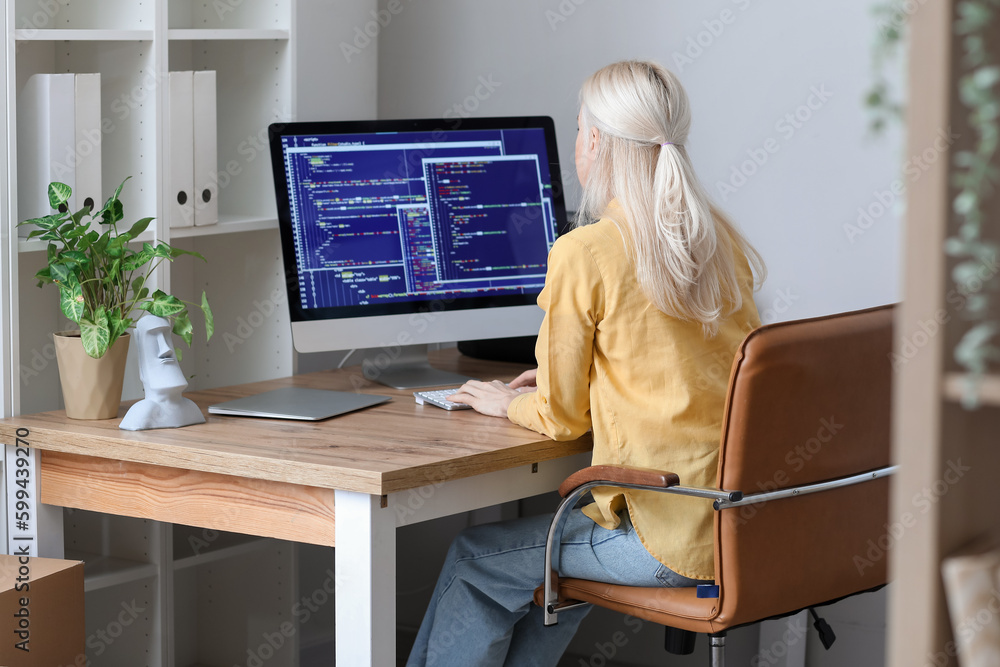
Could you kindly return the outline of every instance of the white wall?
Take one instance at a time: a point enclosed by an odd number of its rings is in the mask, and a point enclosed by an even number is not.
[[[578,85],[601,65],[623,58],[656,59],[679,74],[692,100],[694,120],[688,148],[704,182],[763,253],[769,267],[769,278],[757,301],[766,321],[820,315],[898,300],[899,216],[895,210],[881,215],[851,243],[843,225],[856,223],[859,207],[878,203],[874,192],[886,190],[897,176],[902,147],[898,131],[881,140],[868,137],[862,99],[870,80],[869,45],[873,42],[872,0],[851,0],[835,3],[747,0],[708,0],[696,3],[673,0],[511,0],[489,3],[464,0],[404,1],[379,34],[378,111],[380,117],[439,117],[457,104],[474,115],[550,115],[555,118],[569,208],[575,207],[578,191],[572,157]],[[724,182],[770,138],[773,152],[741,185],[721,198],[717,183]],[[797,128],[781,119],[797,112],[808,119]],[[831,93],[826,101],[810,97],[815,89]],[[483,80],[493,82],[492,91],[480,86]],[[380,8],[388,12],[389,0],[380,0]],[[800,108],[810,100],[817,109]]]
[[[305,121],[322,120],[346,120],[374,118],[376,111],[377,69],[378,49],[377,40],[346,55],[340,45],[343,42],[353,46],[355,28],[363,28],[372,17],[370,12],[376,8],[376,0],[356,0],[332,3],[327,0],[298,0],[296,4],[296,57],[297,77],[296,88],[297,120]]]

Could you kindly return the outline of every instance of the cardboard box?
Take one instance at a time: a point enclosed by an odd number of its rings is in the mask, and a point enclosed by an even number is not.
[[[82,561],[73,561],[0,555],[0,667],[76,667],[81,664],[79,658],[85,655],[84,592],[84,566]]]

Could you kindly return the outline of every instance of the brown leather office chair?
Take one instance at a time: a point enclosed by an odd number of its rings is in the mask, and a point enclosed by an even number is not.
[[[737,351],[731,373],[722,432],[717,489],[684,488],[674,473],[609,466],[592,466],[569,477],[559,489],[563,499],[552,522],[546,552],[546,582],[536,593],[536,601],[545,608],[545,625],[556,624],[558,611],[589,602],[683,631],[711,635],[711,667],[723,667],[727,629],[790,614],[886,584],[885,526],[888,520],[888,476],[896,469],[890,465],[891,306],[764,326],[750,333]],[[698,597],[698,588],[641,588],[557,577],[550,566],[566,513],[586,491],[598,486],[612,486],[700,496],[715,506],[715,570],[718,597]]]

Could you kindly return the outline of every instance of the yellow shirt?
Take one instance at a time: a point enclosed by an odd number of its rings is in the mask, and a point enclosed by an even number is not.
[[[508,408],[508,418],[515,423],[562,441],[576,438],[593,428],[593,463],[646,467],[678,473],[682,486],[715,487],[724,403],[730,370],[737,346],[749,331],[761,325],[752,296],[753,277],[745,257],[736,249],[743,308],[721,324],[717,336],[705,339],[700,325],[663,314],[647,299],[637,281],[622,238],[614,222],[606,218],[560,237],[551,249],[545,286],[537,301],[546,312],[535,349],[538,362],[537,391],[517,396]],[[603,488],[593,490],[594,502],[583,511],[607,530],[617,526],[624,499],[636,531],[648,551],[663,564],[683,576],[699,579],[713,579],[713,510],[709,500],[653,492]]]

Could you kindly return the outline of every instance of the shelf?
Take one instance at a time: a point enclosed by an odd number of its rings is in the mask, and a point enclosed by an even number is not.
[[[171,240],[175,239],[245,232],[278,229],[278,221],[274,218],[227,218],[223,216],[218,223],[212,225],[171,228],[170,233]],[[29,239],[21,237],[18,240],[18,252],[45,252],[48,242],[37,239]],[[153,242],[154,238],[152,232],[148,230],[134,240],[138,242]]]
[[[1000,375],[994,374],[987,374],[981,379],[978,390],[981,406],[1000,406]],[[944,395],[946,399],[956,402],[962,402],[965,391],[965,385],[968,376],[963,373],[947,373],[944,379]]]
[[[220,216],[220,221],[214,225],[171,228],[170,235],[172,239],[253,231],[277,229],[278,225],[277,218],[241,218]]]
[[[84,560],[84,575],[85,593],[139,580],[157,575],[157,566],[152,563],[146,563],[90,553],[67,550],[65,557],[71,560]]]
[[[46,250],[49,241],[43,241],[37,238],[29,239],[22,237],[18,237],[18,253],[43,252]],[[134,239],[130,243],[154,242],[154,236],[152,230],[147,230]],[[123,231],[128,231],[126,227]]]
[[[154,34],[152,30],[118,30],[96,29],[16,29],[14,33],[15,40],[20,41],[151,41]]]
[[[173,565],[175,571],[219,561],[255,552],[264,549],[274,541],[269,538],[259,538],[235,534],[219,533],[218,539],[211,544],[213,550],[187,557],[174,560]]]
[[[199,41],[240,40],[288,40],[290,36],[290,31],[286,29],[168,29],[168,39],[180,41]]]

